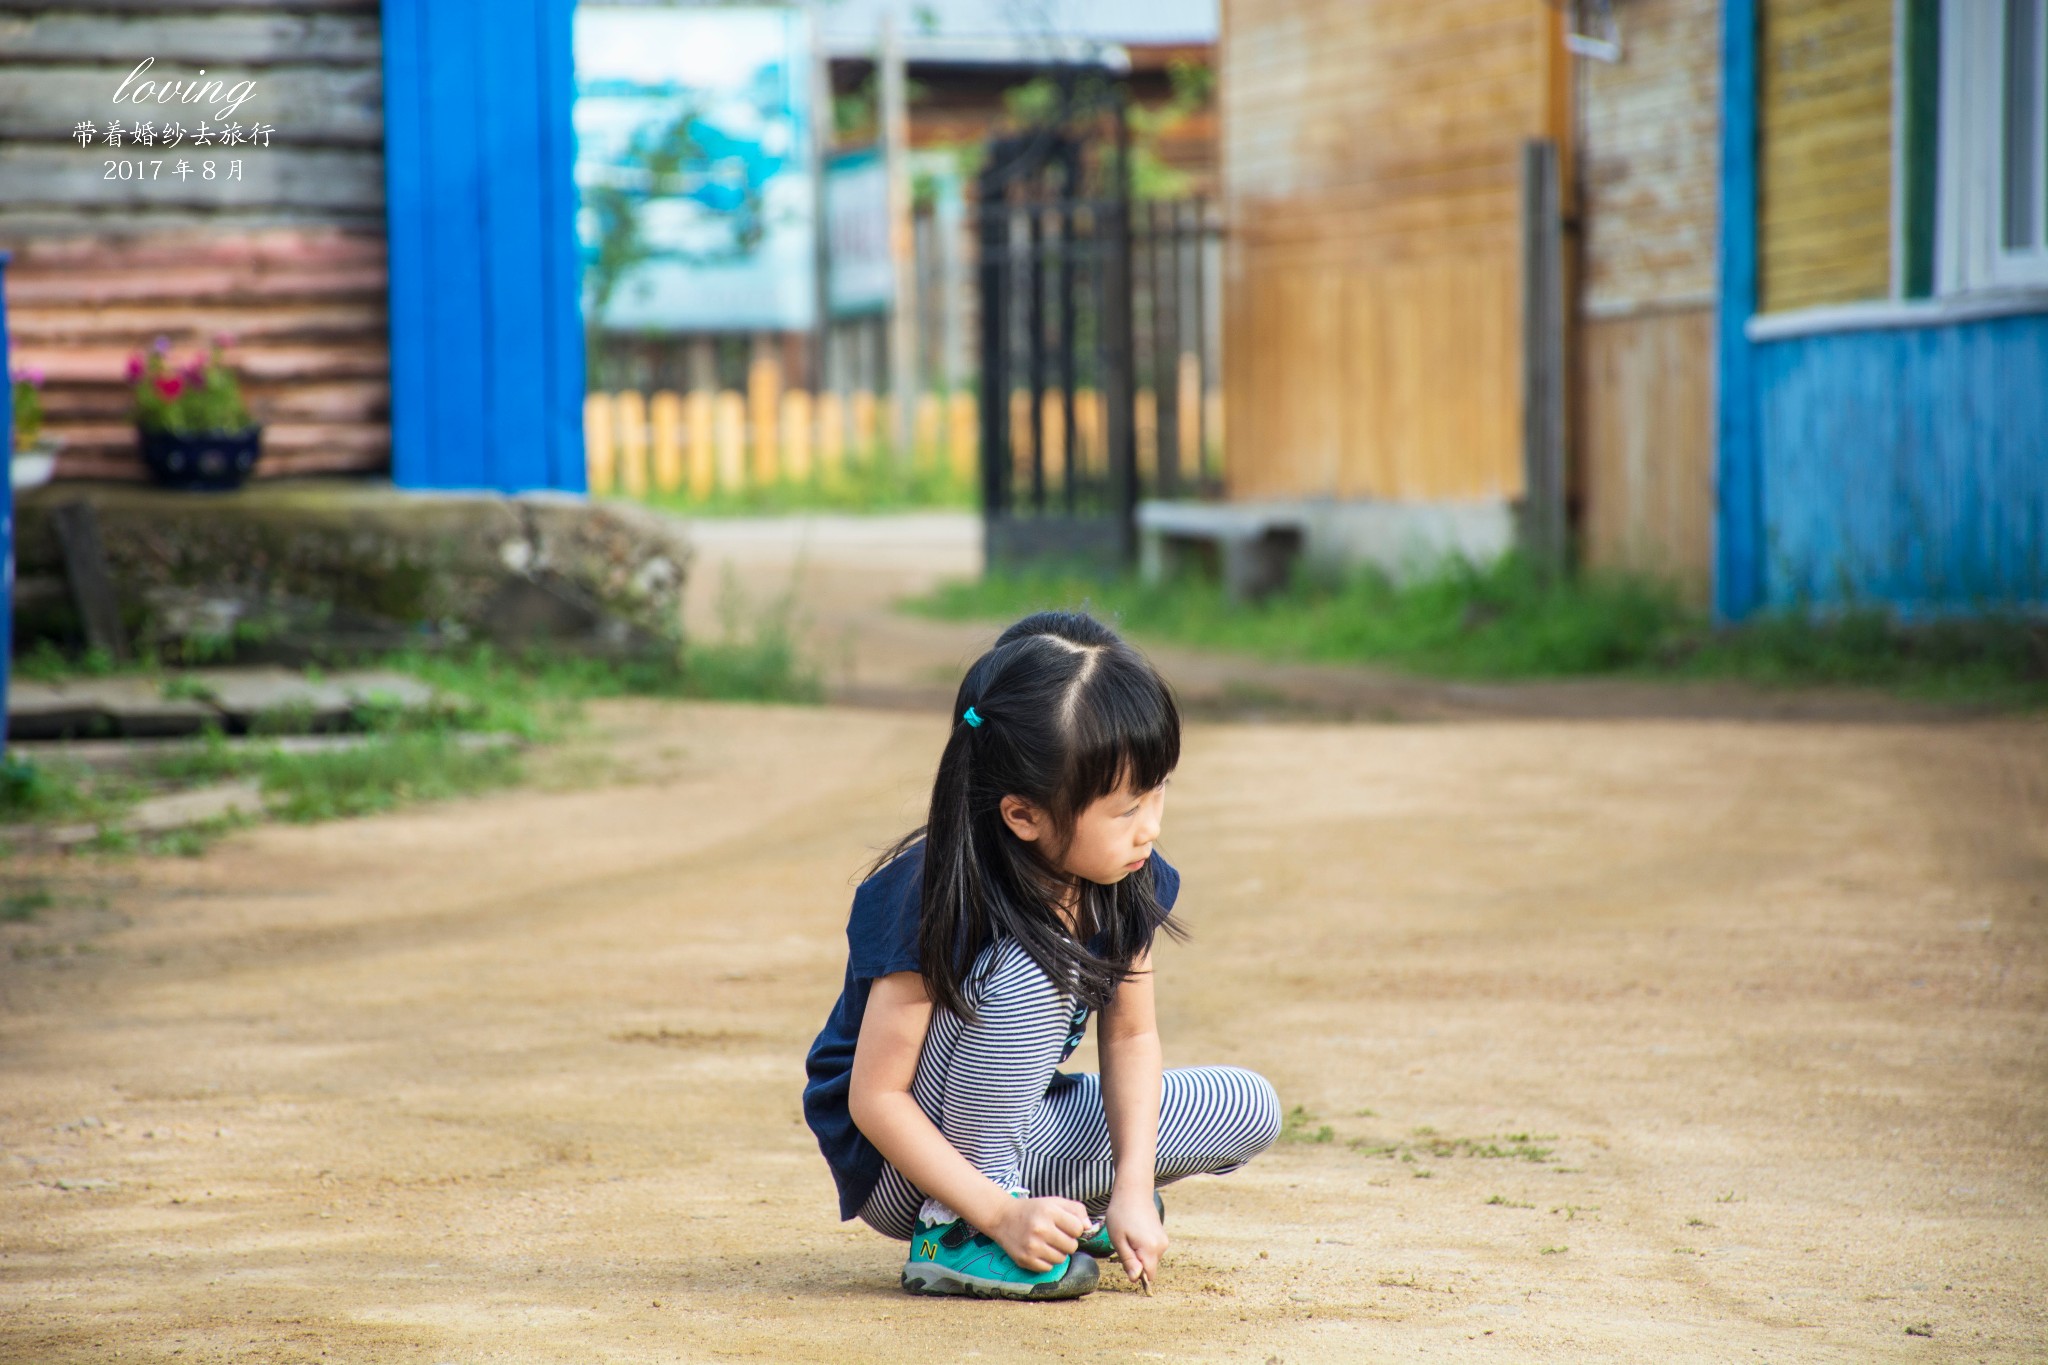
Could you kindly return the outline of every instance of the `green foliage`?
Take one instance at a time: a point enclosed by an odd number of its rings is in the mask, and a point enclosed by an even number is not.
[[[1046,607],[1083,607],[1113,617],[1138,636],[1274,659],[1374,663],[1426,675],[1486,680],[1610,674],[1675,678],[1734,678],[1771,686],[1826,684],[1874,686],[1933,700],[2019,706],[2048,706],[2048,623],[2014,616],[1907,625],[1873,609],[1827,618],[1788,614],[1718,631],[1666,584],[1647,577],[1591,572],[1552,583],[1512,556],[1485,567],[1459,562],[1400,585],[1370,570],[1321,584],[1304,578],[1256,605],[1230,602],[1217,584],[1193,578],[1152,586],[1129,579],[1058,575],[1000,575],[949,584],[904,606],[914,612],[949,619],[1010,619]]]
[[[684,493],[670,494],[651,491],[639,500],[664,511],[696,516],[751,515],[810,510],[872,513],[937,508],[971,508],[979,492],[971,478],[961,476],[945,463],[924,461],[901,465],[880,449],[864,457],[850,458],[842,470],[829,477],[821,474],[803,481],[787,480],[735,490],[716,489],[708,499],[696,500]]]
[[[11,379],[14,429],[14,451],[21,451],[30,448],[40,437],[44,421],[44,412],[41,396],[42,374],[38,371],[22,370]]]
[[[121,815],[148,794],[254,778],[272,817],[299,822],[351,817],[513,785],[526,775],[520,743],[548,743],[572,734],[587,700],[631,695],[807,703],[821,697],[820,681],[799,659],[788,598],[763,610],[743,611],[736,595],[729,592],[722,635],[692,640],[675,655],[610,659],[532,653],[516,655],[487,647],[444,653],[415,652],[383,657],[376,662],[417,676],[459,702],[424,712],[374,706],[358,707],[350,722],[362,740],[349,748],[302,752],[261,737],[297,731],[305,717],[267,713],[250,742],[231,742],[217,730],[154,755],[133,774],[10,757],[0,759],[0,822],[93,823],[101,827],[86,849],[99,853],[197,856],[237,820],[138,838],[121,829]],[[70,661],[51,649],[29,656],[38,675],[53,680],[106,667],[105,660]],[[166,696],[204,696],[193,680],[172,672],[158,682]]]
[[[1168,166],[1158,151],[1161,140],[1214,101],[1215,73],[1206,64],[1186,59],[1174,59],[1167,69],[1172,92],[1166,103],[1149,106],[1132,100],[1127,116],[1130,133],[1132,195],[1139,200],[1166,200],[1186,197],[1192,186],[1191,177]],[[1083,75],[1064,85],[1058,77],[1039,76],[1003,91],[1006,121],[1017,129],[1073,120],[1109,110],[1118,93],[1113,85],[1098,75]]]
[[[1294,1105],[1283,1117],[1283,1125],[1278,1140],[1287,1143],[1327,1144],[1335,1140],[1335,1130],[1327,1124],[1317,1124],[1318,1116],[1300,1105]]]
[[[119,779],[96,783],[85,769],[71,763],[31,761],[14,753],[0,756],[0,822],[81,821],[101,817],[126,805],[133,798],[132,785]]]
[[[699,111],[690,105],[669,122],[637,130],[625,156],[639,174],[628,179],[595,183],[582,188],[582,206],[596,224],[597,247],[584,269],[585,315],[596,323],[627,274],[654,254],[643,232],[641,214],[649,199],[678,195],[684,189],[681,171],[685,163],[702,155],[702,150],[690,128]]]
[[[1187,197],[1193,186],[1192,177],[1167,165],[1158,151],[1161,140],[1211,103],[1215,89],[1215,71],[1201,62],[1178,58],[1170,62],[1168,72],[1173,94],[1166,104],[1158,106],[1133,105],[1129,116],[1132,134],[1132,194],[1138,200],[1171,200]]]
[[[174,433],[184,435],[212,432],[240,432],[253,425],[236,376],[223,357],[224,338],[217,339],[206,352],[174,370],[170,364],[168,339],[159,338],[153,348],[130,359],[128,376],[133,384],[131,416],[136,426],[145,431]]]
[[[949,618],[1005,617],[1044,607],[1085,607],[1118,617],[1132,631],[1180,643],[1289,659],[1384,662],[1461,677],[1553,676],[1610,670],[1653,655],[1686,620],[1672,593],[1644,580],[1595,578],[1561,589],[1547,586],[1511,558],[1485,569],[1457,562],[1435,575],[1400,586],[1379,573],[1363,572],[1334,585],[1303,580],[1257,604],[1232,603],[1217,584],[1191,578],[1154,586],[1127,579],[1021,575],[952,583],[909,605],[920,613]]]
[[[55,903],[55,897],[46,885],[38,883],[26,886],[8,886],[0,890],[0,922],[21,923],[34,920],[41,911],[51,908]]]
[[[521,755],[506,746],[466,747],[456,733],[444,729],[392,734],[359,748],[302,754],[273,751],[259,760],[258,770],[269,810],[282,820],[306,822],[370,814],[413,802],[449,799],[515,783],[522,777]]]
[[[880,137],[880,88],[878,72],[871,72],[863,82],[852,91],[833,94],[832,101],[834,141],[843,146],[857,146],[878,141]],[[929,87],[920,81],[905,77],[905,105],[915,105],[928,97]]]

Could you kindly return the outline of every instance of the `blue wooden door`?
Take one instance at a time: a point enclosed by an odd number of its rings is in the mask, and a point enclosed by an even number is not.
[[[577,255],[574,238],[572,0],[384,0],[383,29],[394,480],[417,489],[585,490],[582,421],[584,365]]]

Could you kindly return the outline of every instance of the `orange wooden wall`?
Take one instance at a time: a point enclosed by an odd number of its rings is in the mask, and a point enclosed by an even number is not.
[[[1582,171],[1581,282],[1574,448],[1584,556],[1591,565],[1659,574],[1675,581],[1695,601],[1704,602],[1710,587],[1714,503],[1713,448],[1714,297],[1718,202],[1720,0],[1632,0],[1618,9],[1624,57],[1617,64],[1582,59],[1575,74]]]
[[[1235,496],[1380,498],[1414,500],[1513,498],[1522,488],[1519,223],[1521,147],[1526,138],[1562,131],[1561,78],[1556,7],[1522,0],[1224,0],[1220,72],[1223,195],[1227,216],[1225,387],[1231,416],[1229,478]]]

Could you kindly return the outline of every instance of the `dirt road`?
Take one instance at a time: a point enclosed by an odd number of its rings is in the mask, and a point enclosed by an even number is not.
[[[1165,847],[1186,873],[1190,944],[1161,951],[1168,1062],[1231,1061],[1262,1069],[1299,1114],[1292,1139],[1235,1178],[1182,1183],[1167,1194],[1174,1249],[1156,1299],[1112,1289],[1065,1306],[910,1301],[895,1289],[898,1248],[834,1220],[828,1178],[798,1115],[802,1052],[837,989],[849,879],[868,852],[912,821],[941,733],[933,719],[897,713],[625,703],[600,712],[616,767],[596,786],[529,790],[365,821],[238,833],[203,859],[48,866],[60,903],[0,930],[0,1358],[12,1361],[452,1362],[1006,1360],[2039,1360],[2048,1349],[2048,980],[2048,733],[2039,722],[1862,726],[1540,722],[1197,726],[1171,798]]]

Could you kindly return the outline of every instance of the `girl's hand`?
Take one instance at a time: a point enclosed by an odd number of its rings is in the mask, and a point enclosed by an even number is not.
[[[995,1240],[1018,1266],[1033,1273],[1046,1271],[1072,1254],[1091,1223],[1081,1202],[1057,1197],[1005,1199],[1003,1209],[984,1231]]]
[[[1156,1281],[1162,1255],[1170,1243],[1149,1189],[1141,1192],[1113,1193],[1106,1216],[1110,1237],[1124,1271],[1135,1284],[1141,1280]]]

